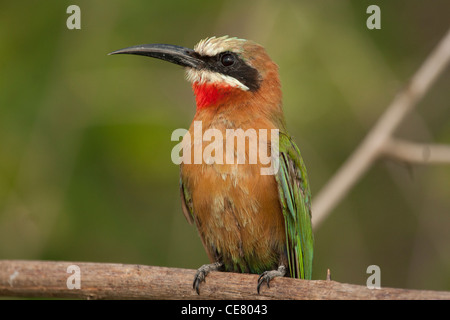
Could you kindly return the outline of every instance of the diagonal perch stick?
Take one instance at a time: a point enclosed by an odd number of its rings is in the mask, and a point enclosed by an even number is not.
[[[201,284],[199,296],[192,288],[192,281],[196,270],[125,264],[45,261],[0,260],[0,297],[47,297],[90,299],[263,299],[398,299],[445,299],[450,300],[450,292],[438,291],[398,289],[393,288],[369,289],[365,286],[347,284],[329,280],[304,280],[288,278],[275,278],[270,284],[270,289],[265,286],[261,287],[261,294],[256,294],[256,287],[258,275],[221,272],[212,272],[208,275],[206,283]],[[67,283],[74,284],[73,278],[75,274],[73,270],[78,270],[80,288],[69,289]],[[77,267],[71,270],[67,268],[74,265]]]
[[[358,147],[337,172],[320,191],[313,200],[312,207],[312,216],[314,228],[317,228],[320,224],[330,213],[333,208],[337,205],[353,186],[364,174],[378,157],[387,153],[388,147],[392,145],[393,134],[401,122],[420,100],[447,66],[450,60],[450,28],[444,37],[435,49],[428,57],[406,86],[398,94],[377,122]],[[438,150],[448,153],[448,148]],[[450,157],[446,160],[450,164]]]

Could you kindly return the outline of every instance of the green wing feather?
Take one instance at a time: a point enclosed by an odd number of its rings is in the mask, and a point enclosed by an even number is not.
[[[181,166],[180,168],[180,193],[183,213],[187,221],[191,224],[194,222],[194,216],[192,200],[190,192],[184,186],[181,176]]]
[[[279,169],[275,177],[278,184],[279,195],[285,222],[287,252],[290,276],[294,278],[311,279],[313,254],[313,237],[311,221],[311,197],[307,175],[306,168],[303,162],[299,149],[290,137],[280,131],[279,140],[279,155],[280,163]]]

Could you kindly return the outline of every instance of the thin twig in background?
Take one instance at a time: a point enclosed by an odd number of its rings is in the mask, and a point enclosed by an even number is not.
[[[383,147],[382,154],[385,156],[401,161],[420,164],[450,164],[450,145],[440,144],[432,144],[416,143],[400,139],[390,138]]]
[[[450,29],[436,48],[428,57],[403,90],[401,90],[362,142],[348,159],[320,191],[313,200],[312,208],[313,216],[313,224],[316,229],[345,196],[353,186],[366,172],[381,155],[390,155],[394,153],[389,151],[389,146],[399,141],[393,139],[393,134],[407,114],[414,108],[447,66],[450,60]],[[447,154],[448,149],[441,146],[430,145],[428,158],[438,158],[442,160],[441,155]],[[415,156],[402,154],[402,160],[405,161],[409,158],[413,157],[418,160]],[[410,144],[406,151],[411,152],[414,145]],[[439,151],[439,155],[431,154],[432,151]],[[402,147],[406,146],[402,140]],[[396,154],[397,159],[400,154]]]

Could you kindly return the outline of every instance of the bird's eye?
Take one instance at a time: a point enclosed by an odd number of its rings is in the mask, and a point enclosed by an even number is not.
[[[227,54],[222,55],[221,60],[222,65],[226,67],[229,66],[233,65],[235,61],[235,59],[233,55],[229,53],[225,53]]]

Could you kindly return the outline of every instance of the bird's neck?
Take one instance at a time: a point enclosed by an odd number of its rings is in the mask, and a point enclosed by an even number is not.
[[[207,82],[201,83],[195,81],[192,85],[196,100],[197,107],[196,114],[196,118],[209,119],[211,120],[221,114],[226,113],[225,117],[230,120],[237,119],[240,121],[235,121],[236,126],[242,119],[248,122],[252,119],[261,118],[266,118],[274,124],[279,129],[284,130],[285,126],[283,112],[281,106],[281,92],[278,77],[272,77],[271,81],[266,81],[260,89],[258,94],[253,94],[248,91],[244,91],[238,88],[225,84]]]
[[[214,106],[225,100],[228,96],[238,89],[231,86],[224,84],[220,84],[207,82],[203,83],[195,82],[192,85],[194,93],[196,98],[197,110],[199,110],[213,106]]]

